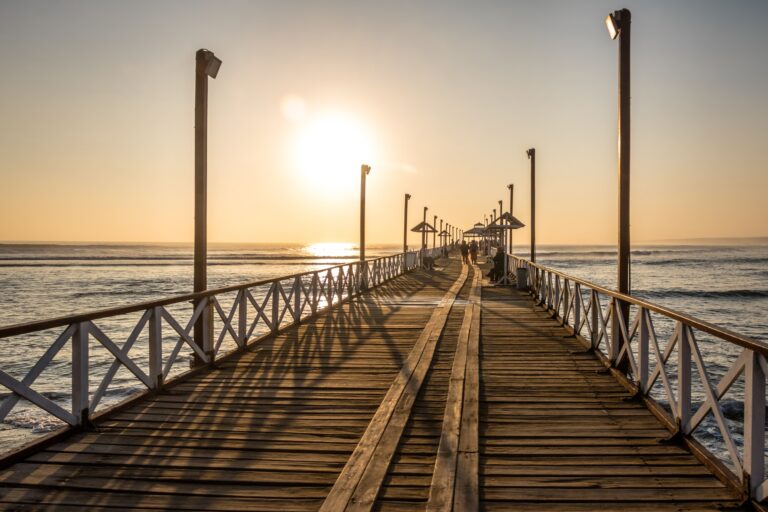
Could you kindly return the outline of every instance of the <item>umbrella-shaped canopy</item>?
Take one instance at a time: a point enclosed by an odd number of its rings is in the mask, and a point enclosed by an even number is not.
[[[465,231],[464,234],[465,237],[482,237],[486,235],[486,231],[484,227],[477,227],[477,226]]]
[[[437,236],[442,238],[443,237],[447,237],[452,236],[445,230],[444,230],[437,235]]]
[[[488,230],[497,230],[518,229],[526,226],[521,221],[507,212],[506,212],[500,217],[502,218],[496,220],[488,226]],[[499,220],[501,220],[505,223],[501,224],[500,225]]]
[[[430,233],[436,233],[437,231],[434,227],[427,222],[423,221],[411,229],[411,231],[415,232]]]

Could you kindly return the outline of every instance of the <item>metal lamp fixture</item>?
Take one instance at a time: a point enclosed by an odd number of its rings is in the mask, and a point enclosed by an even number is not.
[[[615,40],[618,36],[621,30],[622,12],[626,9],[620,10],[610,14],[605,18],[605,23],[609,33],[610,37]]]

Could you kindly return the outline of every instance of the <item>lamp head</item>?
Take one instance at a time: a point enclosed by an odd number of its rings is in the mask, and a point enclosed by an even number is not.
[[[411,195],[407,193],[405,195],[405,199],[406,201],[411,199]]]
[[[371,167],[367,165],[363,164],[361,167],[361,172],[367,175],[370,173],[371,169]]]
[[[206,49],[199,49],[196,54],[196,59],[202,62],[202,68],[204,73],[210,77],[215,79],[222,63],[222,61],[215,56],[214,53]]]
[[[611,38],[615,40],[621,33],[622,26],[631,22],[631,15],[629,9],[621,9],[609,14],[605,19],[605,23]]]
[[[526,153],[529,159],[535,156],[535,148],[531,148],[527,150]]]
[[[514,184],[510,184],[506,187],[510,190],[513,190],[514,186]]]

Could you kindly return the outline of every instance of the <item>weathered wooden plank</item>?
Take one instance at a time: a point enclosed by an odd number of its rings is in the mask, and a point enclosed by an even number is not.
[[[370,509],[374,501],[410,412],[410,407],[431,364],[435,346],[443,330],[449,310],[468,274],[467,268],[463,266],[460,276],[452,285],[433,314],[403,368],[396,378],[382,403],[345,467],[324,502],[320,510],[331,512],[345,510],[349,507],[356,509]],[[400,401],[404,395],[406,404],[397,411],[396,420],[389,435],[385,439],[385,434]],[[417,378],[410,382],[413,375]],[[379,444],[384,440],[380,450]]]
[[[476,381],[477,354],[467,354],[471,349],[470,344],[471,330],[474,326],[478,330],[475,334],[479,337],[479,325],[475,326],[473,320],[476,313],[479,319],[479,293],[480,273],[475,266],[468,304],[465,308],[455,352],[442,426],[442,432],[436,457],[436,461],[431,481],[427,510],[432,511],[452,510],[457,477],[457,470],[461,437],[472,435],[463,429],[470,428],[463,423],[466,402],[465,391],[467,374],[471,371],[467,364],[475,364],[474,375]],[[467,490],[464,482],[460,482],[462,494]],[[467,392],[477,394],[477,386]],[[468,478],[463,473],[458,478]],[[477,436],[477,429],[472,432]],[[467,469],[464,464],[461,469]]]

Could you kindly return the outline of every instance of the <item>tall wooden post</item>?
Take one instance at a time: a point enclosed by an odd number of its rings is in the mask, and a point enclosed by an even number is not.
[[[411,195],[406,192],[404,203],[404,218],[403,241],[403,251],[404,253],[408,251],[407,236],[408,238],[408,202],[411,197]]]
[[[531,214],[530,229],[531,237],[530,258],[531,262],[536,262],[535,217],[535,159],[536,157],[535,148],[529,148],[527,152],[528,157],[531,162],[531,183],[530,187],[531,193]]]
[[[511,184],[507,186],[510,191],[510,201],[509,199],[510,209],[509,211],[510,215],[510,228],[512,227],[511,225],[513,217],[513,200],[514,184]],[[512,254],[513,252],[513,229],[509,229],[509,253]]]
[[[427,234],[425,229],[422,229],[422,249],[426,250],[427,246],[427,237],[426,239]],[[424,206],[423,209],[423,223],[425,224],[426,222],[428,207]],[[422,226],[423,228],[426,226]]]
[[[618,85],[619,89],[618,120],[618,160],[619,174],[618,178],[619,198],[617,284],[618,291],[623,294],[630,294],[630,54],[631,12],[626,9],[621,9],[609,15],[606,20],[610,35],[614,39],[618,36],[619,46]],[[615,324],[621,316],[628,329],[629,323],[629,306],[619,299],[617,302],[618,310],[614,318]],[[615,361],[616,366],[625,369],[628,363],[624,361]]]
[[[216,78],[221,62],[210,50],[201,49],[196,52],[195,85],[195,190],[194,225],[195,232],[194,243],[194,270],[193,291],[197,293],[207,290],[207,118],[208,96],[208,77]],[[205,310],[195,323],[193,335],[195,343],[203,349],[207,346],[205,342],[208,335],[209,311]],[[202,299],[196,299],[192,307],[196,309]]]
[[[361,165],[361,173],[360,206],[360,260],[365,262],[365,217],[366,183],[366,176],[370,173],[371,167],[366,165]]]
[[[630,294],[630,49],[631,15],[629,10],[623,9],[618,12],[620,21],[619,42],[619,117],[618,121],[619,143],[619,231],[618,292],[626,294]]]
[[[366,185],[366,177],[370,172],[370,166],[363,164],[361,167],[360,212],[360,260],[362,281],[361,285],[363,290],[368,288],[368,267],[365,263],[366,254],[365,253],[366,248],[365,237],[365,207]]]
[[[506,234],[504,230],[499,231],[499,243],[502,250],[506,252],[506,237],[505,239]],[[503,201],[499,199],[499,213],[498,217],[500,226],[504,225],[503,216]]]
[[[437,231],[436,233],[437,219],[438,218],[435,214],[434,216],[433,221],[433,228],[435,228],[435,230],[433,233],[433,249],[436,248],[436,237]]]
[[[445,246],[446,244],[446,237],[442,236],[444,237],[441,237],[441,246]],[[440,219],[440,234],[442,234],[443,230],[443,219]]]

